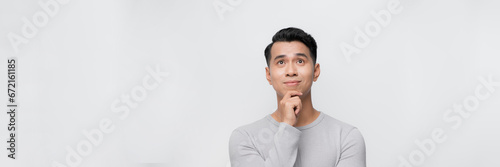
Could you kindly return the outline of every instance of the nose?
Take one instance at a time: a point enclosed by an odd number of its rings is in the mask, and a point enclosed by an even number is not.
[[[298,75],[297,70],[294,64],[295,63],[287,63],[290,65],[287,65],[286,70],[286,75],[287,77],[296,76]]]

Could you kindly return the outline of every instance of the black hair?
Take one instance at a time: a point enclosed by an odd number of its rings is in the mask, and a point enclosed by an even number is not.
[[[317,46],[316,42],[312,36],[301,29],[293,27],[290,27],[279,30],[272,38],[272,43],[271,43],[266,47],[264,52],[266,60],[268,66],[269,68],[271,56],[271,49],[274,43],[277,42],[288,42],[297,41],[301,42],[308,47],[309,51],[310,51],[310,55],[313,61],[313,64],[316,64],[317,54]]]

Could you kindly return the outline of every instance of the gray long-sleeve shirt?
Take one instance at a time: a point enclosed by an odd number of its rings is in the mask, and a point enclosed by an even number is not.
[[[321,112],[319,116],[315,121],[305,126],[299,127],[294,127],[284,123],[280,123],[274,120],[270,114],[258,121],[235,129],[230,137],[229,148],[230,159],[232,167],[335,167],[366,167],[365,145],[363,137],[358,129]]]

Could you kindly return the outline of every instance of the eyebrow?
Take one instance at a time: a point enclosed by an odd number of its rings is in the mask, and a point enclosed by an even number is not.
[[[306,54],[302,53],[297,53],[294,55],[299,56],[301,56],[307,59],[307,58]],[[286,55],[279,55],[275,57],[274,61],[281,58],[286,57]]]

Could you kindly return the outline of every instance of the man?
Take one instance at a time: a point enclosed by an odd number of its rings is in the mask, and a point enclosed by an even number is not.
[[[311,98],[311,91],[312,83],[318,79],[320,72],[320,65],[316,63],[317,46],[314,38],[300,29],[291,27],[280,30],[273,36],[272,41],[265,49],[265,55],[267,63],[266,72],[266,78],[276,91],[278,107],[273,113],[253,123],[238,128],[233,131],[229,144],[229,150],[232,167],[355,167],[366,167],[364,139],[358,129],[314,109]]]

